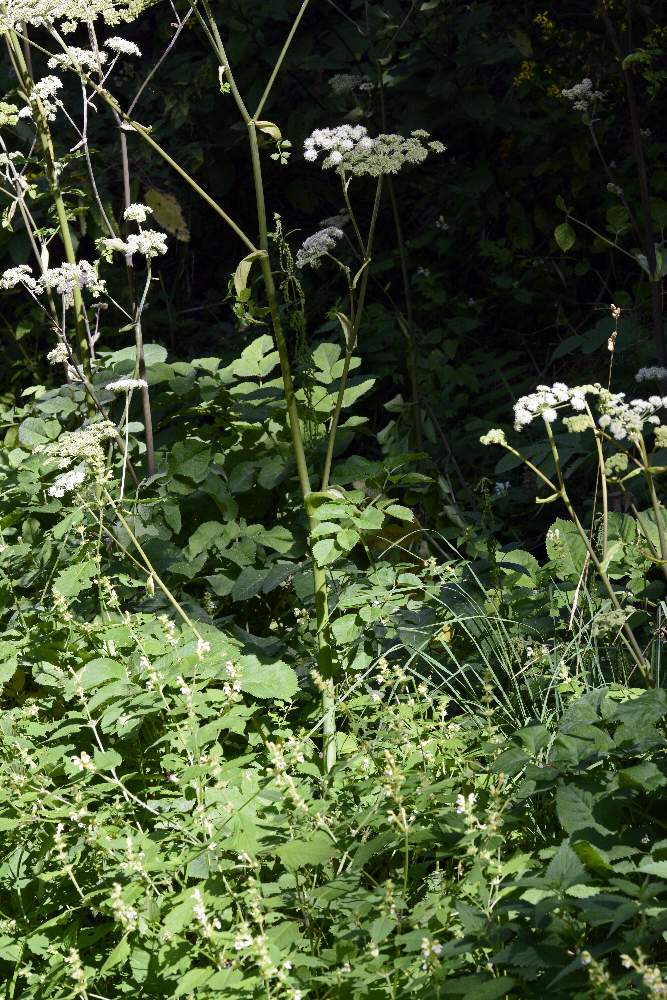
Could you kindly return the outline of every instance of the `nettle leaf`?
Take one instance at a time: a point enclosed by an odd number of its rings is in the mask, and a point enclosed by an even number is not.
[[[577,855],[568,843],[564,841],[559,848],[547,867],[545,878],[548,884],[564,889],[576,884],[586,883],[586,871]]]
[[[255,596],[262,591],[262,587],[267,574],[265,570],[259,570],[251,566],[248,566],[243,569],[231,588],[231,595],[234,601],[245,601]]]
[[[331,839],[324,831],[319,830],[314,832],[309,839],[296,839],[277,848],[276,853],[286,867],[291,870],[297,870],[304,867],[317,867],[325,864],[341,853]]]
[[[125,669],[122,664],[104,656],[89,661],[78,674],[78,681],[84,690],[89,690],[112,681],[116,681],[124,679],[126,675]]]
[[[211,450],[209,445],[204,442],[194,439],[189,439],[185,441],[177,442],[172,449],[169,461],[170,470],[173,474],[190,480],[196,483],[202,482],[206,477],[211,459]]]
[[[16,642],[6,641],[4,640],[0,642],[0,685],[7,683],[13,676],[16,671],[18,665],[17,648]]]
[[[70,598],[76,597],[83,591],[88,589],[93,585],[93,581],[98,573],[98,567],[91,559],[87,561],[70,566],[63,570],[56,576],[53,586],[63,597]]]
[[[287,664],[281,661],[277,661],[269,664],[263,663],[254,655],[245,655],[240,658],[241,676],[241,691],[260,699],[278,700],[287,701],[292,699],[298,690],[298,680],[295,671]]]

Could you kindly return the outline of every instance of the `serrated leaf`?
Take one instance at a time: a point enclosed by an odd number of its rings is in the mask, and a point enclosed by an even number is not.
[[[324,831],[318,830],[309,839],[296,839],[277,848],[276,853],[288,869],[293,870],[308,866],[318,867],[324,864],[338,855],[339,851],[328,835]]]
[[[279,661],[269,664],[263,663],[255,656],[249,655],[241,658],[241,677],[240,682],[242,691],[260,699],[289,701],[298,692],[298,680],[295,671],[286,663]]]
[[[337,547],[335,539],[331,537],[326,537],[315,542],[312,547],[312,551],[313,557],[319,566],[324,566],[334,562],[337,557],[341,554]]]
[[[98,572],[98,567],[91,559],[71,566],[63,570],[56,576],[53,586],[63,597],[71,598],[76,597],[83,591],[90,588]]]

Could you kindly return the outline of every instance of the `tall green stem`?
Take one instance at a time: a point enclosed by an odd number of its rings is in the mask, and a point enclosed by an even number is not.
[[[361,278],[359,294],[354,314],[354,319],[350,333],[347,339],[344,363],[339,388],[330,426],[323,472],[321,490],[325,491],[328,487],[336,438],[348,377],[352,354],[355,347],[364,307],[370,269],[371,255],[382,190],[382,175],[378,179],[367,241],[364,250],[363,272]]]
[[[269,253],[268,232],[262,170],[256,124],[249,114],[237,86],[217,27],[204,0],[204,6],[209,20],[210,36],[236,104],[248,130],[258,225],[261,270],[270,312],[275,342],[278,352],[293,450],[311,538],[315,523],[315,512],[312,504],[311,487],[288,350],[281,319]],[[336,762],[336,734],[334,673],[329,615],[328,591],[326,573],[312,558],[314,600],[316,617],[319,672],[324,682],[322,695],[323,731],[323,771],[329,774]]]

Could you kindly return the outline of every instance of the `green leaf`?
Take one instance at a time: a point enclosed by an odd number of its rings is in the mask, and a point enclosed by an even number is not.
[[[565,889],[570,886],[584,882],[586,876],[586,872],[577,855],[568,843],[564,841],[550,862],[545,873],[545,879],[547,883]]]
[[[115,750],[102,751],[96,750],[93,759],[96,770],[101,771],[107,771],[119,767],[122,763],[122,757]]]
[[[598,895],[602,890],[596,887],[583,884],[576,884],[566,889],[566,894],[575,898],[584,899]]]
[[[266,255],[264,251],[254,251],[241,260],[234,274],[234,285],[237,296],[246,288],[253,262]]]
[[[70,598],[77,597],[81,592],[90,588],[98,572],[98,567],[92,560],[88,560],[68,567],[56,576],[53,586],[63,597]]]
[[[125,670],[123,665],[109,658],[100,657],[89,661],[78,674],[78,682],[85,691],[90,690],[103,684],[113,681],[122,680],[125,676]]]
[[[561,223],[554,229],[554,238],[559,248],[565,253],[572,248],[576,241],[576,234],[572,227],[567,223]]]
[[[327,537],[315,542],[312,548],[313,557],[319,566],[324,566],[333,562],[341,554],[336,545],[335,539],[331,537]]]
[[[294,669],[280,660],[270,664],[263,663],[253,655],[247,655],[240,658],[241,672],[240,686],[242,691],[260,699],[289,701],[298,692],[298,679]]]
[[[585,564],[587,553],[586,546],[573,522],[558,518],[547,532],[546,539],[546,547],[549,557],[552,561],[557,575],[560,579],[578,580]]]
[[[398,504],[390,504],[384,508],[384,513],[405,522],[414,523],[414,513],[408,508]]]
[[[239,601],[245,601],[257,595],[262,589],[262,585],[266,576],[266,571],[259,570],[250,566],[243,568],[239,576],[234,583],[231,592],[232,600]]]
[[[101,967],[99,971],[100,976],[104,975],[108,971],[118,965],[124,964],[130,953],[130,946],[125,935],[118,943],[109,954]]]
[[[145,203],[152,209],[156,222],[165,230],[179,241],[186,242],[190,241],[190,233],[180,205],[175,196],[170,193],[161,192],[154,188],[149,188],[144,195]]]
[[[343,615],[335,619],[332,624],[331,629],[333,636],[337,643],[344,645],[353,642],[359,635],[361,630],[356,613]]]
[[[329,836],[323,831],[318,830],[308,839],[296,839],[277,848],[276,853],[281,859],[286,867],[291,870],[297,870],[303,867],[311,866],[316,867],[325,864],[334,857],[338,856],[339,852]]]

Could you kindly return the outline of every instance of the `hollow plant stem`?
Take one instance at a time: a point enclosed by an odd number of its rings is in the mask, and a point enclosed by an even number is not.
[[[275,343],[278,353],[294,457],[308,523],[312,551],[312,536],[316,521],[315,509],[312,503],[310,479],[288,352],[269,255],[267,219],[262,170],[256,123],[250,116],[236,84],[223,44],[205,0],[204,5],[209,21],[210,33],[232,95],[248,130],[259,235],[260,263],[265,291],[269,307]],[[321,700],[323,720],[323,770],[326,775],[333,769],[337,757],[334,673],[329,614],[328,588],[326,574],[312,557],[313,588],[317,631],[318,667],[323,683]]]

